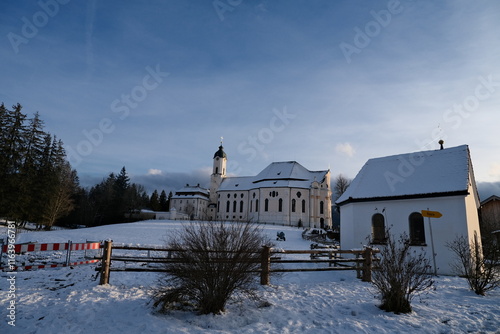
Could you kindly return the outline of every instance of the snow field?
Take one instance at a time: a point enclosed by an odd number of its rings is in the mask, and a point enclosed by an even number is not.
[[[1,308],[0,333],[193,333],[405,333],[500,333],[500,291],[494,291],[483,298],[469,291],[465,280],[457,277],[437,277],[434,290],[415,298],[412,304],[414,311],[406,315],[397,315],[380,310],[375,289],[370,284],[357,280],[355,271],[286,273],[278,277],[271,277],[271,285],[260,287],[262,297],[268,306],[248,300],[235,300],[230,302],[225,313],[220,315],[197,315],[191,312],[175,311],[165,314],[159,314],[152,309],[149,294],[150,288],[155,285],[160,273],[111,272],[110,285],[99,287],[94,264],[77,267],[20,272],[16,273],[16,327],[8,326],[5,306],[9,300],[5,287],[8,273],[0,273],[0,302]],[[132,224],[112,225],[78,230],[20,233],[17,241],[60,242],[110,239],[121,243],[162,245],[166,235],[181,226],[182,222],[156,221],[147,221]],[[278,226],[264,226],[264,231],[274,241],[277,231],[284,231],[287,237],[285,242],[275,242],[284,249],[309,249],[310,242],[301,239],[301,229]]]

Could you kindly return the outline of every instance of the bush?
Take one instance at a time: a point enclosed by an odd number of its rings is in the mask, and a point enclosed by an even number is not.
[[[271,246],[270,242],[256,225],[249,223],[193,222],[186,226],[167,243],[168,248],[175,249],[171,255],[176,262],[167,264],[166,268],[168,272],[160,281],[159,285],[153,293],[154,306],[164,311],[175,308],[182,308],[186,306],[192,306],[203,314],[217,314],[223,312],[229,299],[236,294],[256,298],[256,292],[258,287],[256,271],[260,269],[262,246],[266,245]]]
[[[487,235],[482,241],[482,246],[479,241],[476,232],[473,238],[469,242],[466,237],[460,236],[446,246],[456,254],[457,260],[451,265],[457,274],[465,277],[469,285],[470,289],[479,295],[485,295],[487,291],[494,289],[500,286],[500,252],[496,243],[493,235]]]
[[[381,294],[381,299],[382,303],[379,307],[384,310],[389,312],[400,313],[410,313],[412,310],[410,302],[413,296],[430,288],[434,282],[431,277],[429,261],[426,257],[424,252],[420,252],[412,251],[410,247],[410,241],[408,237],[405,233],[401,234],[397,241],[386,230],[387,244],[381,248],[379,266],[372,272],[372,282]]]

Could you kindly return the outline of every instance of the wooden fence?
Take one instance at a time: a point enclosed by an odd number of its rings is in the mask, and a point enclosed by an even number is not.
[[[260,284],[265,285],[270,285],[270,274],[273,272],[301,272],[322,271],[355,270],[357,273],[357,277],[367,282],[371,282],[371,273],[373,269],[373,265],[377,260],[376,255],[380,250],[370,248],[366,248],[362,250],[340,250],[331,248],[308,250],[278,250],[265,246],[261,250],[254,253],[260,253],[260,270],[254,272],[260,274]],[[100,284],[109,284],[110,271],[160,272],[168,272],[167,268],[130,268],[124,267],[120,268],[111,266],[111,262],[160,263],[170,263],[179,262],[179,259],[172,258],[169,254],[183,250],[145,246],[113,245],[112,241],[105,241],[103,253],[102,257],[95,257],[101,260],[101,266],[95,270],[100,270]],[[329,267],[307,268],[271,268],[274,263],[288,264],[291,263],[327,263]],[[130,256],[112,256],[112,249],[130,250],[135,251],[148,251],[148,257]],[[282,254],[310,254],[310,259],[281,259]],[[168,255],[163,257],[150,257],[150,251],[156,251],[167,252]],[[341,257],[348,254],[349,258]]]

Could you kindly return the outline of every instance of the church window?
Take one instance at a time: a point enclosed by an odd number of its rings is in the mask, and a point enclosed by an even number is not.
[[[230,194],[227,194],[227,198],[230,198]]]
[[[292,199],[292,212],[295,212],[296,210],[296,200],[294,199]]]
[[[264,210],[267,212],[269,208],[269,199],[265,199],[265,206]]]
[[[278,211],[281,212],[282,212],[283,206],[283,200],[280,198],[278,202]]]
[[[241,195],[240,193],[240,197],[243,198],[244,196],[243,192]]]
[[[215,174],[218,174],[218,167],[216,167]]]
[[[242,201],[240,201],[240,212],[243,212],[243,208],[244,202]]]
[[[320,214],[324,214],[324,202],[322,201],[320,201]]]
[[[253,198],[255,199],[256,195],[255,191],[253,194]]]
[[[234,195],[234,198],[238,197],[237,196],[236,192]]]
[[[259,210],[259,201],[257,198],[256,202],[255,211],[258,212]]]
[[[238,201],[233,201],[233,212],[236,212],[237,202]]]
[[[226,212],[229,212],[230,210],[230,203],[229,199],[226,203]]]
[[[413,245],[425,245],[425,237],[424,222],[423,217],[420,213],[416,212],[412,212],[409,217],[410,239],[410,244]]]
[[[385,219],[383,215],[379,213],[377,213],[372,216],[372,243],[377,244],[382,244],[386,242],[385,227]]]
[[[219,212],[220,208],[220,201],[218,201],[217,204],[217,212]]]
[[[297,197],[300,198],[302,194],[301,193],[299,190],[297,193]]]
[[[305,213],[306,205],[306,201],[304,200],[302,200],[302,212]]]

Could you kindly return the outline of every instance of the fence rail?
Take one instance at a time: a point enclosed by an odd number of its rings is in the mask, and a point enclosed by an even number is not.
[[[273,272],[300,272],[323,271],[337,271],[353,270],[357,271],[357,277],[365,281],[370,282],[374,262],[379,260],[374,256],[380,251],[370,248],[366,248],[362,250],[341,250],[329,248],[324,249],[304,250],[274,250],[270,247],[264,246],[261,250],[250,252],[256,254],[260,254],[260,260],[255,262],[261,264],[260,269],[254,272],[260,274],[260,283],[263,285],[270,285],[270,274]],[[109,284],[110,271],[157,272],[168,272],[167,268],[127,268],[111,267],[112,261],[121,262],[150,263],[178,263],[182,260],[171,257],[172,252],[186,251],[181,249],[172,249],[154,246],[113,245],[113,241],[104,241],[104,249],[102,257],[96,257],[96,259],[101,260],[101,267],[95,269],[100,271],[100,284]],[[272,263],[328,263],[330,267],[312,268],[272,268]],[[135,251],[148,251],[148,257],[118,256],[112,256],[112,249],[130,250]],[[281,254],[307,254],[311,255],[311,259],[281,259]],[[150,257],[150,251],[161,251],[168,252],[168,257]],[[354,258],[343,258],[339,255],[352,255]],[[316,259],[320,256],[325,256],[329,259]]]

